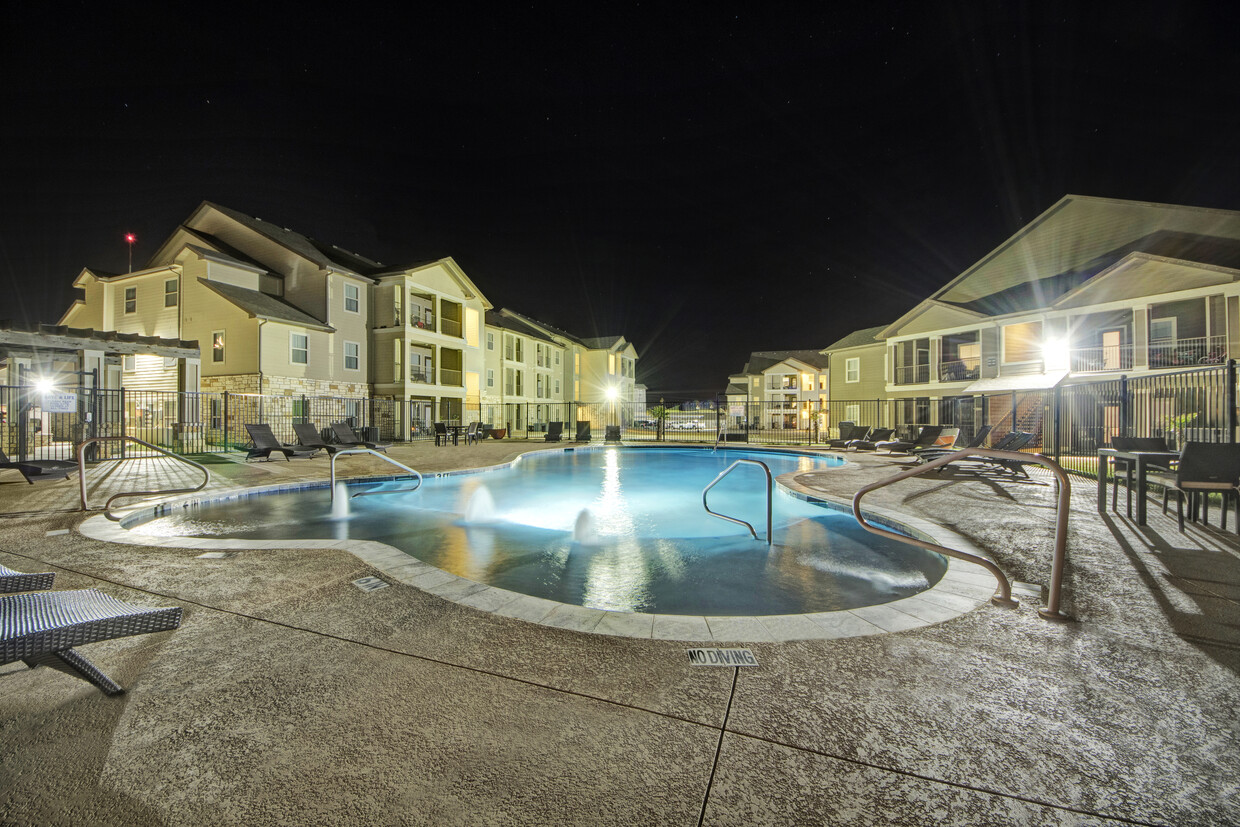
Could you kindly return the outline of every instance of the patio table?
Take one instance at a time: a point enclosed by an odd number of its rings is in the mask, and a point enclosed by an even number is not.
[[[1127,451],[1110,448],[1098,449],[1097,507],[1099,512],[1106,511],[1106,492],[1107,472],[1109,461],[1113,459],[1124,459],[1135,465],[1136,486],[1138,493],[1136,524],[1146,526],[1147,511],[1146,492],[1148,468],[1152,465],[1165,467],[1179,458],[1179,452]],[[1131,517],[1131,494],[1132,488],[1131,483],[1128,487],[1127,514]]]

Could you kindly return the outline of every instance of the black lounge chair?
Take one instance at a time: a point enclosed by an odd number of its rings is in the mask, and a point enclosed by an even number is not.
[[[586,443],[590,442],[592,437],[591,432],[591,421],[578,421],[576,424],[576,434],[573,442]]]
[[[304,448],[324,450],[330,455],[344,449],[346,446],[328,443],[323,440],[318,430],[312,423],[299,423],[292,426],[298,440],[298,444]]]
[[[890,453],[914,453],[918,451],[933,447],[943,431],[943,427],[936,425],[926,425],[921,427],[916,440],[893,440],[876,442],[876,450],[885,450]]]
[[[1028,474],[1024,469],[1025,464],[1035,464],[1016,459],[971,456],[945,465],[938,469],[941,473],[943,468],[951,468],[980,475],[999,474],[1013,478],[1022,477],[1029,480]],[[991,450],[1018,452],[1032,441],[1035,435],[1029,432],[1011,431],[992,446]]]
[[[938,447],[930,448],[916,452],[915,457],[920,462],[929,462],[963,449],[982,447],[993,428],[988,424],[978,429],[971,440],[967,444],[950,447]]]
[[[562,440],[563,421],[553,421],[548,424],[548,430],[545,436],[545,442],[558,442]]]
[[[275,436],[268,424],[264,423],[246,424],[244,426],[255,446],[247,451],[246,461],[260,457],[270,461],[272,453],[282,453],[285,457],[286,461],[293,457],[304,458],[310,458],[318,453],[318,449],[305,447],[299,448],[282,444]]]
[[[865,439],[870,433],[870,426],[862,425],[858,425],[848,422],[841,422],[839,427],[840,431],[840,436],[838,439],[828,440],[826,444],[831,448],[844,448],[852,441]]]
[[[62,480],[78,469],[77,463],[64,460],[22,460],[12,461],[0,449],[0,469],[9,469],[16,470],[32,485],[37,482]]]
[[[48,572],[38,573],[21,573],[0,565],[0,593],[15,593],[51,589],[55,574]]]
[[[605,442],[621,442],[621,428],[617,425],[605,425]]]
[[[1237,530],[1240,534],[1240,443],[1212,443],[1189,441],[1184,444],[1176,471],[1172,474],[1154,476],[1163,486],[1163,513],[1166,513],[1168,497],[1172,494],[1176,495],[1179,530],[1184,531],[1184,498],[1188,495],[1191,517],[1195,522],[1200,504],[1203,522],[1208,523],[1208,495],[1218,492],[1222,498],[1221,528],[1225,530],[1228,498],[1235,499]]]
[[[852,440],[845,446],[854,450],[860,450],[871,451],[876,450],[878,443],[889,440],[895,429],[887,429],[879,428],[873,430],[867,438]]]
[[[366,441],[359,438],[350,425],[346,422],[338,422],[330,425],[338,442],[346,447],[358,448],[362,447],[385,452],[389,444]]]
[[[179,607],[150,609],[129,604],[96,590],[56,591],[0,596],[0,666],[20,660],[30,667],[48,666],[89,682],[108,695],[121,694],[124,690],[84,657],[75,651],[75,647],[94,642],[135,635],[176,629],[180,624],[183,610]]]

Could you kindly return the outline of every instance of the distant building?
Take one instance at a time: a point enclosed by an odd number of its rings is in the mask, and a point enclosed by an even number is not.
[[[743,416],[736,406],[745,405],[749,423],[766,429],[809,428],[814,424],[820,412],[825,410],[829,397],[828,357],[818,350],[755,351],[740,372],[729,377],[729,384],[725,394],[733,419]]]

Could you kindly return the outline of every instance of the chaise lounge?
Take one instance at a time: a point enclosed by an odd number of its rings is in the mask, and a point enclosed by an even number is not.
[[[21,573],[0,565],[0,594],[23,592],[51,589],[54,578],[54,573],[47,572],[39,573]]]
[[[0,449],[0,469],[9,469],[16,470],[32,485],[37,482],[62,480],[78,469],[77,463],[64,460],[10,460],[4,452]]]
[[[0,666],[20,660],[30,667],[47,666],[91,683],[107,695],[121,694],[124,690],[73,648],[89,643],[142,634],[172,630],[179,627],[182,616],[181,607],[151,609],[128,604],[95,589],[57,592],[39,591],[0,596]],[[36,588],[50,588],[53,574],[24,575],[0,566],[0,592],[15,584]]]
[[[270,461],[272,453],[283,453],[287,462],[291,457],[310,458],[318,454],[318,448],[300,448],[283,444],[276,438],[269,425],[265,423],[243,425],[255,446],[247,451],[246,461],[260,457]]]
[[[558,442],[562,440],[563,421],[553,421],[548,424],[548,430],[543,439],[547,442]]]
[[[347,446],[332,444],[325,442],[313,424],[307,423],[299,423],[292,426],[297,437],[299,445],[308,448],[326,450],[331,455],[343,449]]]
[[[348,423],[343,421],[334,423],[331,426],[337,441],[346,448],[365,448],[386,452],[389,444],[362,440]]]

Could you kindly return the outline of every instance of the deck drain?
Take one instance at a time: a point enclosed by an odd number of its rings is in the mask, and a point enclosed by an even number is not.
[[[222,559],[230,557],[234,554],[234,552],[214,551],[202,553],[196,557],[199,559]]]
[[[352,581],[352,584],[363,592],[372,592],[389,586],[389,583],[376,576],[368,576]]]

